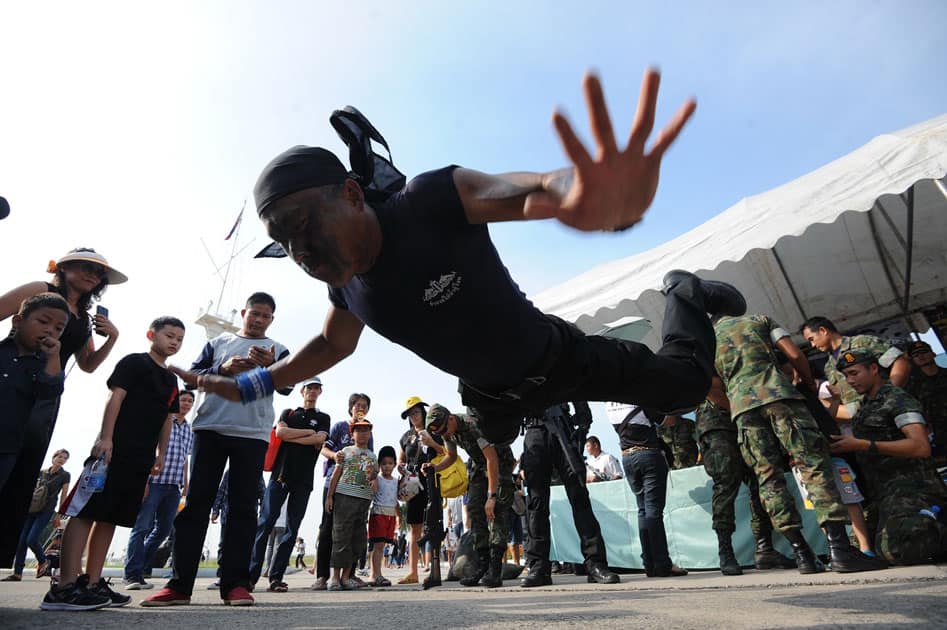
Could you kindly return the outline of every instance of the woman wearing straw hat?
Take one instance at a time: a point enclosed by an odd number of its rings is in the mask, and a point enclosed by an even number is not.
[[[46,271],[54,275],[51,282],[37,281],[28,283],[13,289],[0,297],[0,322],[17,312],[22,301],[43,292],[53,292],[62,296],[69,305],[70,319],[60,339],[61,347],[60,356],[63,367],[70,357],[75,357],[75,363],[81,370],[91,373],[105,361],[119,336],[119,331],[103,312],[92,317],[88,312],[93,302],[99,300],[108,285],[126,283],[127,277],[112,267],[104,257],[91,248],[75,248],[56,261],[50,261]],[[12,517],[0,525],[0,566],[10,566],[28,509],[36,478],[44,460],[59,410],[59,398],[39,402],[35,407],[26,429],[25,442],[18,461],[0,495],[0,505],[12,511]],[[97,349],[91,334],[93,330],[105,339]]]

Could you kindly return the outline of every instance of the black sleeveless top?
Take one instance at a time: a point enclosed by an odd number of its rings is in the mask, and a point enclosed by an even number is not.
[[[69,320],[60,338],[61,347],[60,354],[60,358],[62,369],[65,370],[67,361],[85,345],[91,335],[92,327],[91,317],[86,313],[81,313],[78,317],[70,312]],[[48,291],[61,295],[59,288],[52,284],[47,283]]]

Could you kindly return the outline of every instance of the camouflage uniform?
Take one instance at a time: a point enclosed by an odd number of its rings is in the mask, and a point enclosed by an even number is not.
[[[695,437],[695,430],[694,423],[688,419],[678,418],[675,426],[665,427],[658,427],[658,435],[671,449],[673,456],[673,469],[679,469],[696,466],[698,458],[698,447]]]
[[[835,350],[829,353],[824,368],[826,379],[830,384],[838,390],[841,403],[847,407],[852,418],[857,412],[861,402],[861,396],[849,385],[844,376],[837,367],[838,359],[843,353],[855,350],[869,350],[876,358],[880,366],[886,370],[891,367],[895,360],[904,353],[879,337],[871,335],[857,335],[852,337],[842,336],[841,345]]]
[[[920,402],[924,417],[933,431],[933,440],[935,449],[934,458],[938,465],[947,465],[947,369],[938,368],[938,372],[933,376],[928,376],[917,370],[908,385],[908,392]]]
[[[735,532],[735,516],[734,505],[742,482],[746,483],[749,491],[751,518],[751,530],[756,538],[771,534],[772,528],[769,517],[760,500],[758,483],[752,469],[744,461],[737,439],[737,429],[728,411],[706,400],[696,411],[695,428],[705,471],[713,480],[712,511],[713,529],[722,532]]]
[[[755,472],[760,485],[760,495],[775,527],[782,532],[801,529],[802,524],[793,495],[786,485],[784,460],[786,452],[791,455],[809,494],[819,523],[848,521],[848,514],[834,481],[834,473],[827,442],[807,408],[803,397],[778,367],[774,353],[775,342],[790,335],[765,315],[747,315],[740,317],[721,317],[715,325],[717,344],[715,367],[726,388],[731,405],[731,413],[737,425],[739,442],[745,461]]]
[[[488,525],[484,506],[487,499],[488,487],[486,459],[481,448],[492,445],[483,436],[478,425],[477,417],[473,415],[453,414],[457,420],[457,431],[448,439],[465,450],[469,456],[467,465],[469,481],[467,506],[475,549],[481,550],[490,547],[501,547],[506,548],[509,534],[509,511],[512,505],[514,489],[512,482],[515,462],[510,445],[494,445],[499,461],[499,480],[498,495],[495,505],[493,522]]]
[[[862,469],[862,485],[866,499],[866,513],[870,529],[875,533],[875,546],[891,563],[910,564],[928,561],[931,557],[947,552],[947,527],[926,516],[919,514],[919,510],[936,505],[947,511],[947,487],[938,475],[931,459],[897,457],[859,450],[857,457]],[[910,424],[925,424],[920,404],[905,391],[886,383],[872,399],[864,397],[860,410],[853,420],[854,437],[881,442],[905,439],[901,428]]]

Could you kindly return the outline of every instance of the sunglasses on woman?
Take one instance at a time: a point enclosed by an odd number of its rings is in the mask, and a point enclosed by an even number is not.
[[[86,261],[74,261],[76,262],[71,262],[66,265],[69,268],[84,273],[95,275],[101,278],[106,276],[108,272],[106,268],[98,264]]]

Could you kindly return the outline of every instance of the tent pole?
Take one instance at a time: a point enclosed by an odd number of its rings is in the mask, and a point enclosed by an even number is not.
[[[906,255],[906,265],[904,275],[904,297],[902,309],[905,314],[908,313],[911,288],[911,283],[913,256],[914,211],[914,188],[912,185],[907,191],[906,207],[907,211]]]
[[[770,250],[785,281],[788,287],[796,305],[802,317],[803,322],[807,321],[808,317],[792,283],[789,278],[784,266],[774,244],[774,245]]]

